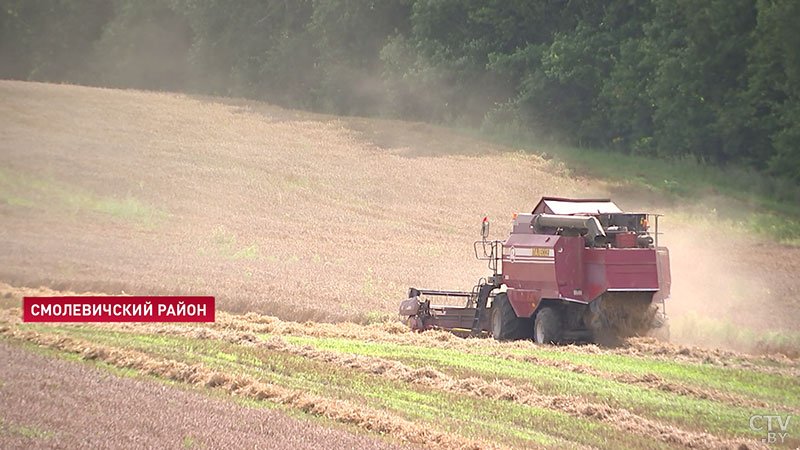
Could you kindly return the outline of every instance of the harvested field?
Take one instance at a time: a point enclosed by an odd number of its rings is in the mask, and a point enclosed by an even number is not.
[[[3,341],[0,345],[0,381],[0,403],[4,406],[0,418],[0,447],[7,449],[20,448],[189,448],[193,446],[215,448],[327,449],[336,448],[345,449],[356,448],[390,449],[396,447],[388,442],[349,433],[288,416],[276,410],[243,406],[188,390],[171,388],[155,381],[116,376],[103,369],[61,360],[27,350]]]
[[[0,401],[0,447],[185,447],[265,447],[277,439],[291,448],[419,446],[441,448],[762,448],[763,431],[750,428],[752,415],[800,415],[799,250],[739,235],[735,224],[719,225],[714,217],[651,193],[631,192],[634,186],[576,177],[555,160],[490,144],[426,124],[317,115],[241,100],[0,80],[0,350]],[[615,349],[593,345],[541,346],[528,341],[501,343],[488,339],[464,339],[442,332],[413,333],[395,320],[396,308],[409,286],[467,290],[487,272],[484,263],[474,260],[471,245],[483,216],[490,216],[492,237],[506,237],[512,213],[529,211],[541,195],[613,197],[624,209],[664,212],[662,241],[672,250],[673,295],[668,306],[679,343],[667,344],[644,338],[630,339]],[[220,310],[213,324],[25,324],[19,319],[22,296],[88,294],[214,295]],[[800,446],[800,427],[792,420],[783,447]],[[72,402],[84,409],[63,419]],[[93,434],[92,419],[104,430]],[[154,414],[139,414],[139,404]]]
[[[622,354],[619,349],[600,349],[593,346],[548,347],[525,342],[499,343],[484,339],[461,339],[440,332],[414,333],[392,323],[368,325],[285,322],[268,316],[221,314],[217,323],[192,325],[148,324],[49,325],[20,323],[18,304],[24,290],[1,287],[5,307],[0,315],[0,334],[5,341],[37,344],[56,351],[189,386],[289,408],[330,421],[388,436],[396,441],[444,448],[535,447],[557,448],[610,447],[652,448],[762,448],[757,433],[749,428],[748,419],[753,414],[798,414],[800,410],[800,383],[794,374],[800,362],[790,358],[755,357],[728,352],[715,361],[667,361],[643,352],[635,356]],[[792,425],[786,446],[799,445]],[[627,349],[656,345],[634,340]]]

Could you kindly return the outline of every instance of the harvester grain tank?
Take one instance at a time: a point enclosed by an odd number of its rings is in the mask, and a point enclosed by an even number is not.
[[[412,329],[421,330],[436,328],[472,335],[490,334],[497,340],[529,338],[541,343],[577,341],[611,342],[632,335],[654,334],[661,337],[669,336],[665,304],[670,292],[669,254],[667,248],[658,245],[658,214],[622,212],[610,199],[570,199],[546,197],[541,199],[530,214],[515,214],[512,233],[505,241],[488,240],[489,221],[484,217],[480,240],[473,243],[476,258],[486,261],[492,274],[475,285],[471,291],[447,291],[410,288],[407,300],[401,303],[400,314],[405,316]],[[465,306],[435,305],[431,300],[444,297],[464,298]]]

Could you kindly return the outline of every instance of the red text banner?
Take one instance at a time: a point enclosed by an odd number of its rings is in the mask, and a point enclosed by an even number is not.
[[[71,296],[69,297],[23,297],[23,322],[215,322],[215,298],[208,296]]]

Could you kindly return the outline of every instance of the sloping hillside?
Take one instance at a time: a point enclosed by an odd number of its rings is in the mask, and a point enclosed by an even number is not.
[[[490,144],[426,124],[316,115],[253,102],[170,94],[6,81],[0,81],[0,248],[0,280],[19,285],[110,292],[209,294],[217,296],[221,307],[230,311],[268,313],[287,319],[333,320],[394,313],[408,286],[467,289],[486,273],[484,264],[474,260],[471,247],[483,216],[490,216],[493,237],[506,237],[512,213],[529,211],[540,196],[611,196],[627,209],[665,212],[663,241],[672,249],[674,293],[669,309],[679,315],[691,310],[755,329],[795,327],[800,299],[800,249],[760,243],[714,223],[714,212],[687,214],[681,205],[629,186],[574,178],[558,162]]]
[[[529,210],[540,195],[605,195],[603,188],[559,177],[556,167],[536,156],[503,153],[499,149],[422,124],[326,118],[257,104],[233,104],[179,95],[2,81],[0,85],[2,129],[3,246],[10,250],[2,255],[0,277],[14,283],[111,291],[161,292],[165,291],[202,292],[219,296],[227,308],[282,314],[297,307],[321,311],[317,317],[341,317],[374,311],[391,312],[409,284],[433,286],[471,286],[486,271],[470,255],[481,217],[490,216],[497,236],[507,232],[512,212]]]

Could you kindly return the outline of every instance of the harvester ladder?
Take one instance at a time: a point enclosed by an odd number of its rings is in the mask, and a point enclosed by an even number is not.
[[[487,283],[485,284],[481,284],[478,293],[476,305],[476,309],[471,330],[471,335],[477,335],[481,333],[480,323],[482,319],[483,313],[486,309],[491,291],[496,287]]]

